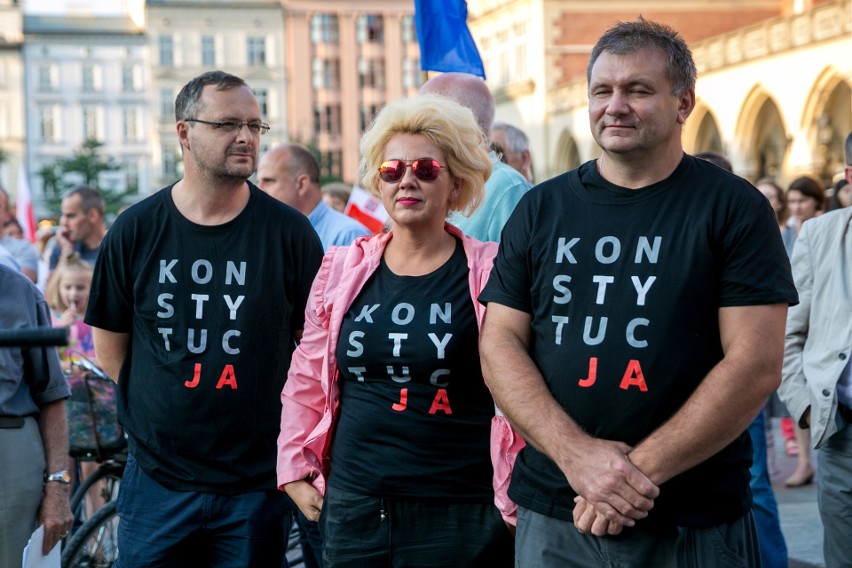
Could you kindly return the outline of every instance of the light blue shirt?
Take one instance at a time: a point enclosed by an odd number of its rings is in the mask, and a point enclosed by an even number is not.
[[[327,251],[330,246],[347,246],[359,236],[372,234],[370,230],[354,219],[328,206],[324,200],[320,200],[312,212],[308,215],[308,219],[318,235],[324,250]]]
[[[449,218],[449,222],[459,228],[464,233],[481,241],[488,241],[499,242],[502,229],[517,204],[526,192],[531,188],[531,184],[516,170],[500,161],[496,153],[492,151],[488,153],[492,163],[492,172],[485,185],[484,198],[478,209],[469,217],[465,217],[457,212],[452,212]]]
[[[8,250],[0,244],[0,265],[8,267],[13,270],[20,272],[20,265]]]
[[[29,269],[34,273],[38,273],[38,260],[39,256],[38,251],[34,245],[27,240],[17,239],[7,236],[0,238],[0,246],[3,246],[18,262],[22,269]]]

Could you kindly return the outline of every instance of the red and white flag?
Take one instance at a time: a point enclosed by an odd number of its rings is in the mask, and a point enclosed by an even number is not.
[[[36,239],[36,226],[27,174],[23,165],[19,166],[17,191],[16,196],[16,218],[23,231],[24,238],[34,243]]]
[[[389,219],[389,217],[381,201],[359,186],[353,186],[351,193],[344,212],[347,215],[355,219],[375,233],[380,233]]]

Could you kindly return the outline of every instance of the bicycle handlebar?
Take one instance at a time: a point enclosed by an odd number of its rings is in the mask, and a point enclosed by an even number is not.
[[[0,329],[0,347],[19,347],[42,346],[64,346],[68,344],[68,339],[69,329],[66,327],[57,328],[51,327],[36,327],[32,328]]]
[[[81,368],[91,373],[104,380],[110,381],[111,379],[100,368],[87,358],[83,356],[74,357],[73,365]]]

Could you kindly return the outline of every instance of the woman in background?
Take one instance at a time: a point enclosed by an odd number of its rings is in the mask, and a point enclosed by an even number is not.
[[[792,181],[787,192],[787,198],[793,221],[792,226],[797,236],[803,223],[821,214],[825,206],[825,193],[821,183],[811,176],[800,176]],[[784,482],[787,487],[798,487],[813,483],[814,471],[810,457],[810,430],[802,428],[790,418],[782,421],[782,432],[787,440],[785,446],[788,453],[797,457],[797,465],[795,470]],[[792,425],[794,439],[792,444],[788,436],[790,425]]]
[[[776,215],[784,246],[789,258],[792,254],[792,250],[796,236],[796,232],[789,222],[790,218],[790,213],[785,192],[772,178],[762,178],[754,184],[757,188],[769,201]]]

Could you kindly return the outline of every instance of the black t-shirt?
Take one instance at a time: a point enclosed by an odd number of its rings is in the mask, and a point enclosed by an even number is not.
[[[95,269],[86,319],[90,325],[131,335],[129,352],[120,372],[118,406],[120,421],[128,433],[130,448],[143,470],[165,486],[177,490],[235,493],[275,488],[276,441],[280,422],[280,397],[294,346],[294,332],[303,328],[305,306],[311,284],[322,258],[321,244],[306,218],[250,184],[250,198],[244,210],[234,219],[217,227],[193,224],[176,210],[169,186],[121,214],[105,237]]]
[[[670,178],[636,191],[616,186],[601,178],[592,161],[540,185],[524,197],[505,227],[492,275],[480,298],[532,314],[531,355],[554,396],[576,422],[592,436],[636,445],[676,412],[712,368],[723,358],[717,311],[722,307],[798,302],[775,217],[765,198],[745,181],[705,161],[685,156]],[[714,524],[741,516],[751,503],[748,481],[752,447],[745,433],[709,460],[665,483],[646,524],[693,526]],[[523,507],[569,521],[575,494],[553,461],[528,445],[516,461],[509,496]]]
[[[490,422],[494,414],[493,401],[482,378],[478,350],[478,326],[469,284],[469,270],[461,241],[457,241],[455,252],[445,264],[430,274],[415,277],[395,275],[382,260],[344,317],[336,350],[340,375],[340,398],[339,417],[330,449],[329,486],[351,492],[388,497],[448,498],[487,502],[493,498],[492,471],[489,455]]]

